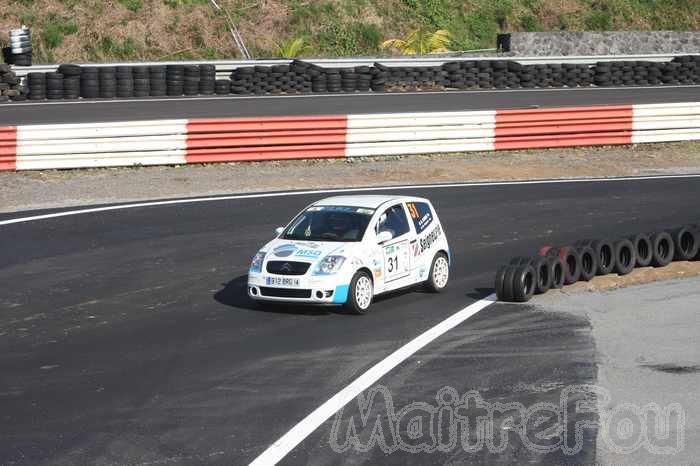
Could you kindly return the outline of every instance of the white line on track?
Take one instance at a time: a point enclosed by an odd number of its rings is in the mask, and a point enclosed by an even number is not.
[[[276,464],[287,454],[341,408],[397,366],[428,344],[458,325],[495,302],[497,298],[493,294],[468,306],[429,329],[401,347],[376,364],[308,415],[269,447],[249,465],[253,466],[267,466]]]
[[[258,193],[231,195],[144,202],[71,210],[39,215],[21,217],[0,221],[0,226],[85,214],[149,207],[165,206],[219,201],[253,199],[320,194],[330,194],[356,192],[384,191],[416,189],[438,189],[468,187],[489,187],[496,186],[529,185],[602,182],[639,181],[663,179],[677,179],[700,178],[700,174],[690,174],[686,175],[670,175],[610,178],[588,178],[522,181],[483,182],[391,186],[344,188],[332,188],[326,189],[265,193]]]
[[[7,108],[13,108],[25,106],[64,105],[105,104],[126,103],[166,102],[173,101],[201,101],[224,100],[294,99],[321,98],[350,98],[364,96],[385,97],[393,97],[411,95],[427,95],[444,94],[448,95],[463,94],[477,95],[475,94],[518,93],[559,92],[579,92],[602,91],[670,89],[700,88],[698,85],[680,85],[678,86],[663,86],[655,87],[649,86],[577,88],[516,89],[504,89],[453,91],[428,91],[393,93],[317,94],[285,95],[220,96],[212,97],[205,97],[145,98],[119,99],[90,100],[43,102],[27,102],[10,104]]]

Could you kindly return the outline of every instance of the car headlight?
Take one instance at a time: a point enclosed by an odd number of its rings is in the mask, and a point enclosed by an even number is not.
[[[322,261],[320,261],[315,270],[314,274],[324,275],[333,274],[339,271],[346,259],[344,256],[335,255],[326,256]]]
[[[250,272],[258,273],[262,271],[262,266],[266,253],[261,251],[260,250],[253,258],[251,262],[250,268]]]

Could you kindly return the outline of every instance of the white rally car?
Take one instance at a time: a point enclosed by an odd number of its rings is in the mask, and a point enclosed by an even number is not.
[[[434,292],[439,292],[446,286],[449,278],[450,252],[443,228],[433,207],[427,199],[401,196],[356,195],[327,198],[310,205],[294,218],[286,228],[277,228],[277,237],[265,245],[252,260],[248,277],[248,295],[255,300],[297,303],[345,305],[351,312],[363,314],[367,311],[375,295],[421,283]]]

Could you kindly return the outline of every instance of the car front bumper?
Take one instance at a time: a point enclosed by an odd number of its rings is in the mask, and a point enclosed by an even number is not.
[[[347,302],[349,285],[337,276],[316,276],[312,275],[296,276],[285,276],[262,273],[249,273],[247,289],[248,294],[253,300],[280,302],[315,304],[343,304]]]

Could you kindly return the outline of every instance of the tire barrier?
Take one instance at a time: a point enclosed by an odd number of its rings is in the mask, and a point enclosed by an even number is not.
[[[700,103],[679,103],[628,106],[485,111],[346,115],[165,120],[75,124],[0,126],[0,170],[61,169],[69,168],[254,161],[311,158],[343,158],[370,156],[584,146],[589,145],[700,140]],[[145,92],[144,75],[108,70],[78,82],[72,68],[64,68],[62,73],[55,73],[51,76],[28,76],[30,88],[45,89],[47,97],[74,95],[79,86],[81,92],[97,92],[96,81],[113,83],[110,92]],[[598,253],[600,247],[609,259],[598,263],[598,274],[610,273],[607,267],[612,261],[612,246],[593,242],[589,245]],[[157,92],[167,92],[168,83],[156,83]],[[208,92],[212,85],[210,78],[204,86]],[[158,76],[167,76],[167,70],[163,70]],[[148,85],[153,92],[153,80]]]
[[[636,234],[613,241],[607,240],[584,240],[575,242],[573,247],[559,247],[543,246],[534,257],[516,257],[506,266],[499,267],[495,277],[495,288],[498,300],[508,302],[526,302],[535,294],[542,294],[551,289],[558,289],[565,285],[570,285],[578,281],[589,281],[596,275],[615,273],[621,276],[631,273],[635,267],[664,267],[672,261],[700,261],[700,225],[687,225],[680,228],[646,234]]]
[[[87,99],[134,98],[139,97],[219,95],[269,95],[323,93],[385,92],[555,88],[638,86],[672,86],[700,84],[700,55],[677,56],[668,62],[641,61],[604,61],[593,64],[561,63],[524,64],[511,60],[470,60],[454,61],[432,66],[389,66],[376,62],[371,66],[327,67],[294,59],[290,64],[241,66],[234,69],[227,80],[218,78],[215,64],[198,64],[92,66],[60,65],[57,72],[63,74],[60,68],[72,70],[70,76],[81,83],[80,97]],[[56,99],[62,94],[41,89],[39,73],[33,73],[36,86],[30,86],[31,100]],[[49,72],[43,81],[54,79],[58,87],[56,72]],[[72,92],[65,98],[73,99],[76,93]]]
[[[3,58],[5,63],[18,66],[32,66],[32,54],[33,52],[31,36],[31,30],[25,26],[23,26],[19,29],[11,30],[9,34],[10,43],[9,46],[2,49]]]
[[[23,101],[27,99],[28,89],[22,85],[20,80],[8,65],[0,64],[0,103],[10,101],[8,100],[17,101]]]

